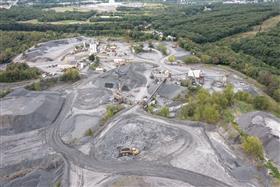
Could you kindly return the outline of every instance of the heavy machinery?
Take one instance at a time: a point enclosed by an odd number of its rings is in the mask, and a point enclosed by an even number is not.
[[[140,152],[140,150],[134,147],[130,148],[121,148],[119,151],[119,157],[126,156],[135,156],[139,154]]]

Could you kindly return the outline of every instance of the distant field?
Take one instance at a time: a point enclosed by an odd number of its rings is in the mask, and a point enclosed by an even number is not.
[[[84,21],[70,20],[66,20],[51,22],[41,22],[36,19],[31,19],[33,20],[23,21],[19,21],[19,23],[24,23],[39,24],[47,24],[62,25],[80,24],[92,24],[95,22]]]
[[[43,9],[46,10],[56,10],[54,11],[59,12],[74,11],[83,12],[87,12],[91,11],[91,9],[83,7],[65,6],[67,7],[55,7],[47,9]]]

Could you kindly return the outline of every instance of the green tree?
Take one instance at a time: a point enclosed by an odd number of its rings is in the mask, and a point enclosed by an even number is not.
[[[190,119],[194,116],[196,108],[196,107],[195,103],[191,102],[190,103],[182,107],[180,111],[180,118],[184,120],[186,119]]]
[[[208,104],[206,105],[201,105],[198,107],[197,107],[195,112],[194,119],[200,121],[205,121],[205,122],[213,124],[218,122],[220,118],[220,115],[218,110],[212,105]]]
[[[159,115],[165,117],[169,117],[170,113],[169,108],[167,106],[163,106],[159,112]]]

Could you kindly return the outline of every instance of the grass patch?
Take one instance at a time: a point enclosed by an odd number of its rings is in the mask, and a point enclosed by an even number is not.
[[[55,85],[59,82],[59,79],[57,78],[49,78],[47,79],[43,79],[37,82],[32,83],[31,85],[27,85],[25,88],[29,90],[35,91],[39,91],[46,90],[51,87]]]
[[[161,44],[160,43],[157,47],[157,48],[164,56],[168,55],[167,48],[165,45]]]
[[[249,103],[247,103],[243,101],[236,101],[235,106],[235,110],[233,110],[237,113],[245,113],[253,111],[254,109],[253,105]]]
[[[91,9],[73,6],[67,6],[63,7],[55,7],[47,9],[43,9],[47,11],[50,10],[55,10],[57,12],[61,12],[72,11],[83,12],[87,12],[91,11]]]

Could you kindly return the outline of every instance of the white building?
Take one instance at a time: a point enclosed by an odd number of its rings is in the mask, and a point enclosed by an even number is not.
[[[96,54],[98,52],[97,47],[98,47],[98,43],[97,42],[93,42],[92,44],[91,42],[89,48],[90,54]]]
[[[113,60],[115,64],[122,65],[126,64],[126,60],[122,58],[117,58]]]
[[[189,76],[187,77],[194,78],[198,79],[203,77],[203,71],[201,70],[193,70],[191,69],[189,70],[187,75]]]

